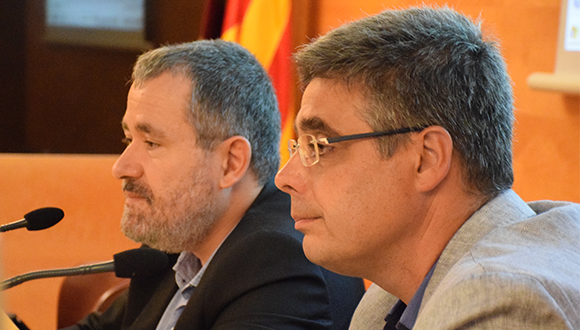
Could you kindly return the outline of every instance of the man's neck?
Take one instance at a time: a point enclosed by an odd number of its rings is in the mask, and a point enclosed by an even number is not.
[[[195,246],[186,250],[192,253],[200,259],[203,266],[209,258],[241,220],[260,192],[264,188],[255,181],[252,177],[245,177],[229,189],[222,191],[223,200],[217,201],[216,212],[220,212],[218,219],[203,241]]]
[[[428,273],[457,231],[488,199],[464,192],[456,194],[445,196],[439,200],[433,200],[425,204],[432,206],[424,213],[424,230],[399,249],[398,257],[392,258],[390,265],[382,267],[381,273],[375,283],[408,304]],[[390,263],[382,263],[385,265]]]

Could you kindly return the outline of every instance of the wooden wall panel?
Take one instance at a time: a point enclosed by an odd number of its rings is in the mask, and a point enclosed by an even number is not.
[[[142,52],[138,50],[128,50],[46,43],[43,39],[44,23],[44,0],[29,0],[27,4],[26,23],[26,70],[22,74],[26,76],[25,91],[25,100],[26,108],[24,145],[22,150],[0,150],[5,151],[63,153],[120,153],[124,147],[120,141],[122,137],[120,123],[125,109],[126,97],[129,87],[128,82],[135,59]],[[163,44],[191,41],[198,38],[204,0],[175,0],[173,1],[151,1],[149,34],[154,47]]]
[[[0,55],[0,152],[17,152],[22,150],[24,146],[25,126],[25,102],[24,98],[25,82],[24,70],[25,66],[25,2],[21,0],[2,0],[0,4]]]

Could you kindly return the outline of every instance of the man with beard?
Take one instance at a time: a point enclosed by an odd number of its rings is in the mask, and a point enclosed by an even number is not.
[[[301,247],[301,234],[294,230],[289,211],[289,197],[274,187],[273,178],[279,166],[280,117],[274,92],[266,72],[249,52],[236,44],[215,40],[162,47],[141,55],[135,66],[125,114],[122,123],[127,147],[112,168],[114,176],[122,181],[126,200],[122,223],[123,232],[131,239],[179,257],[173,266],[160,274],[146,278],[133,278],[129,290],[101,315],[92,314],[70,329],[345,329],[364,289],[361,279],[343,277],[324,270],[306,260]]]

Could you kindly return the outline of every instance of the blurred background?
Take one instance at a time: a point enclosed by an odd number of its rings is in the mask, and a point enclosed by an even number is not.
[[[33,174],[31,169],[10,163],[20,176],[16,177],[0,168],[0,223],[6,223],[31,210],[13,200],[49,201],[48,195],[60,194],[53,188],[60,184],[69,192],[61,198],[66,217],[76,219],[75,224],[56,227],[49,233],[25,233],[3,234],[1,244],[4,251],[3,278],[42,268],[69,267],[82,260],[98,261],[111,258],[112,253],[134,246],[118,230],[123,201],[119,183],[111,177],[110,168],[116,155],[123,151],[121,121],[124,112],[132,65],[139,54],[149,47],[195,40],[201,37],[219,37],[226,0],[191,0],[145,1],[143,43],[129,46],[86,44],[82,42],[64,42],[48,38],[46,0],[1,0],[0,5],[0,154],[52,155],[67,154],[71,164],[80,164],[74,182],[63,182],[50,158],[34,159],[39,166],[47,165],[47,172]],[[550,199],[580,202],[580,95],[576,92],[551,91],[531,88],[526,81],[535,72],[555,72],[562,0],[427,0],[423,1],[387,0],[292,0],[289,24],[291,50],[343,23],[391,8],[401,8],[419,4],[448,5],[474,18],[482,17],[485,31],[499,40],[514,84],[516,126],[514,146],[515,190],[525,200]],[[18,314],[32,329],[55,329],[57,281],[48,281],[37,285],[23,284],[22,288],[9,289],[4,310]],[[288,118],[297,111],[301,92],[292,81],[284,92],[287,96]],[[29,192],[18,191],[17,185],[31,186],[40,180],[49,190]],[[113,194],[98,187],[96,183],[109,185],[119,193]],[[257,42],[269,41],[266,34],[253,36]],[[292,66],[283,68],[294,81]],[[71,254],[76,258],[51,259],[56,255],[65,256]],[[79,187],[88,198],[77,198]],[[67,240],[69,245],[57,245]],[[76,234],[77,240],[68,242]]]

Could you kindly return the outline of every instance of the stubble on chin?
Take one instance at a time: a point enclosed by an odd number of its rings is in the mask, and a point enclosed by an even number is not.
[[[144,244],[156,249],[170,253],[179,253],[186,250],[190,247],[198,244],[204,240],[213,227],[216,221],[214,211],[216,192],[212,190],[211,185],[201,182],[191,185],[196,189],[176,189],[165,199],[154,198],[150,197],[146,209],[138,209],[125,205],[121,226],[123,233],[129,238],[136,242]]]
[[[136,242],[145,244],[151,247],[155,248],[156,242],[160,239],[154,234],[159,232],[151,229],[146,216],[140,212],[138,212],[125,205],[121,223],[121,229],[125,236]]]

